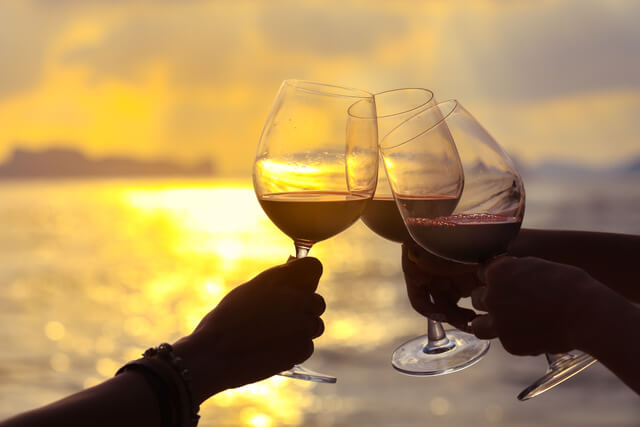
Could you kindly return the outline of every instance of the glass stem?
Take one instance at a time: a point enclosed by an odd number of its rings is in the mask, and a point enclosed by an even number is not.
[[[568,353],[554,353],[556,354],[549,353],[545,354],[549,367],[549,369],[552,370],[568,360],[572,359],[574,356]]]
[[[294,242],[296,253],[296,258],[303,258],[307,256],[312,246],[313,245],[307,242],[295,241]]]
[[[451,350],[455,347],[455,343],[447,338],[446,333],[440,322],[428,318],[427,333],[427,341],[422,351],[427,354],[439,354]]]

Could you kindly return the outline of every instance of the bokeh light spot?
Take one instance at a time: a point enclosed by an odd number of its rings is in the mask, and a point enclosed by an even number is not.
[[[449,411],[451,406],[449,401],[442,397],[435,397],[430,401],[429,406],[432,413],[437,416],[442,416],[446,415]]]
[[[50,361],[50,365],[53,370],[57,372],[64,372],[68,371],[70,364],[70,359],[66,354],[62,353],[56,353],[51,356]]]
[[[50,321],[46,323],[44,330],[46,337],[53,341],[58,341],[62,339],[65,335],[65,328],[63,324],[57,321]]]

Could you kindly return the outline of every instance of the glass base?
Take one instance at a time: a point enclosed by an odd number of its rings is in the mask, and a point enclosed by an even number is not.
[[[521,392],[518,396],[519,400],[524,401],[537,396],[554,387],[575,375],[591,365],[598,360],[587,354],[576,355],[567,353],[567,355],[551,364],[545,375]]]
[[[308,369],[301,365],[295,365],[292,369],[279,373],[280,376],[321,383],[336,383],[337,379],[336,377],[316,372]]]
[[[474,335],[455,329],[445,331],[449,343],[443,345],[444,351],[435,351],[434,347],[426,348],[427,335],[420,336],[406,342],[396,349],[392,356],[392,366],[402,373],[415,376],[432,376],[452,373],[468,367],[479,361],[487,353],[491,342],[477,339]]]

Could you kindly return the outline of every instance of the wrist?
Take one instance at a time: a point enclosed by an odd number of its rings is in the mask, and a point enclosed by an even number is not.
[[[629,326],[627,318],[634,315],[637,309],[625,299],[605,286],[601,285],[586,292],[582,295],[576,307],[575,314],[569,322],[569,335],[574,348],[592,355],[597,358],[601,350],[612,345],[617,346],[615,342],[619,333],[623,331]]]
[[[173,344],[174,352],[176,355],[183,359],[185,366],[191,374],[194,399],[198,404],[200,404],[216,393],[223,391],[227,388],[222,381],[221,361],[212,359],[205,343],[201,341],[200,337],[194,333],[180,339]]]

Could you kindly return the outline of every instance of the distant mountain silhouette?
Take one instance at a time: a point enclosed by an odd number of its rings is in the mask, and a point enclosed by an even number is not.
[[[167,160],[142,161],[126,157],[117,156],[95,159],[87,157],[84,153],[72,149],[60,148],[53,148],[40,151],[34,151],[23,149],[15,149],[4,164],[0,164],[0,178],[59,178],[82,177],[125,177],[198,176],[213,175],[214,167],[210,161],[204,161],[192,166],[186,166]]]
[[[628,165],[625,169],[626,171],[633,172],[640,172],[640,159],[638,159]]]
[[[560,160],[548,160],[533,166],[525,167],[523,175],[530,176],[565,177],[572,176],[623,174],[640,172],[640,157],[630,162],[597,166],[590,165]]]

